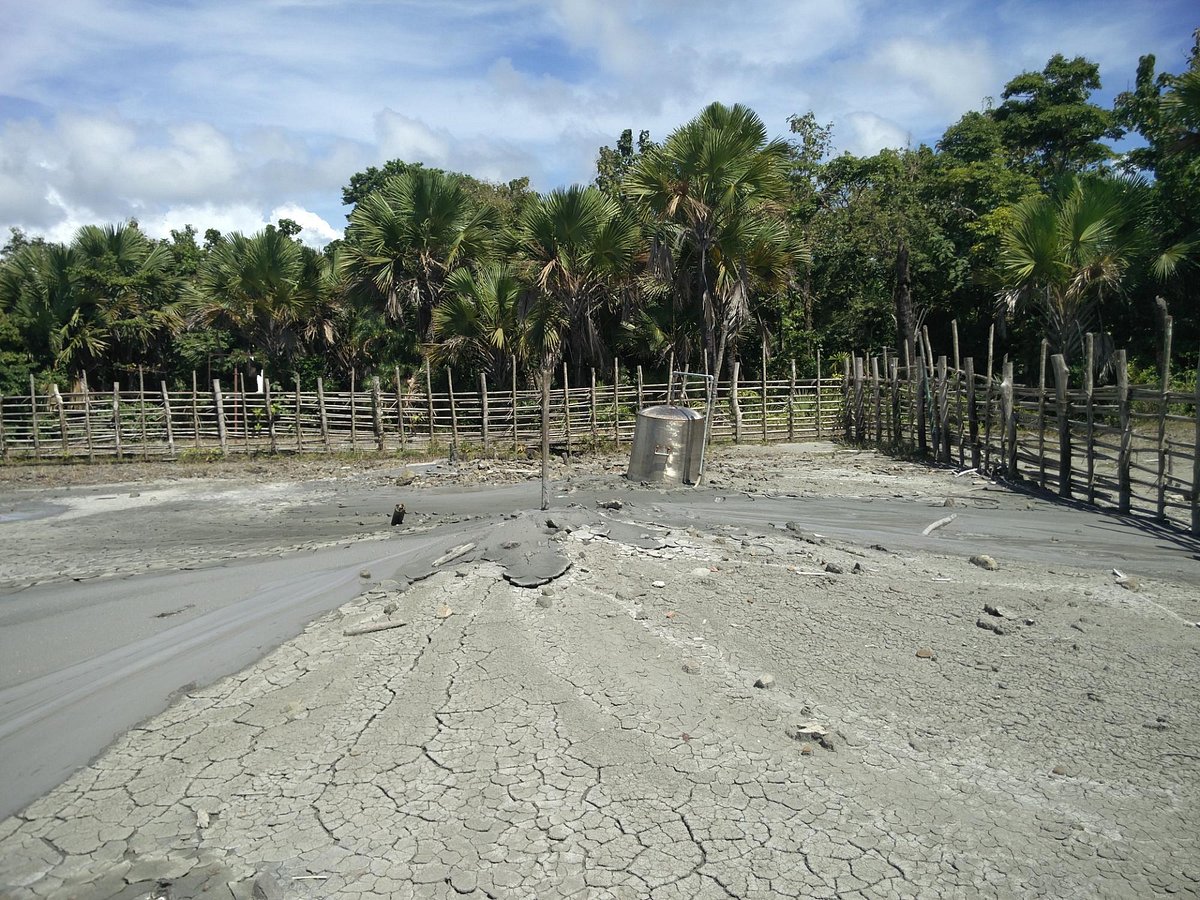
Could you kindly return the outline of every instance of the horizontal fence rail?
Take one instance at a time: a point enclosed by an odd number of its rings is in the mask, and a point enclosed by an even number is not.
[[[1190,392],[1171,391],[1169,365],[1157,385],[1129,385],[1126,352],[1116,350],[1111,365],[1116,383],[1099,385],[1092,335],[1088,336],[1082,376],[1073,378],[1062,355],[1050,355],[1043,341],[1037,386],[1015,384],[1012,364],[1005,361],[995,373],[990,353],[983,372],[976,371],[973,358],[949,361],[944,355],[935,359],[926,334],[916,364],[902,365],[886,353],[882,358],[847,356],[843,362],[841,435],[845,441],[893,452],[915,452],[943,463],[1034,484],[1059,496],[1128,513],[1148,514],[1159,520],[1189,526],[1193,534],[1200,535],[1200,387]],[[1169,319],[1163,358],[1170,360]]]
[[[483,376],[467,390],[448,378],[448,390],[432,391],[429,376],[404,379],[397,373],[387,386],[377,377],[357,391],[327,391],[319,378],[314,392],[264,380],[262,392],[224,386],[219,379],[204,389],[169,390],[165,383],[131,390],[117,383],[111,390],[51,391],[0,397],[0,452],[4,459],[175,459],[193,454],[423,450],[464,446],[519,452],[541,445],[541,391],[515,384],[492,385]],[[841,417],[841,381],[789,378],[741,381],[735,365],[734,381],[717,384],[711,433],[715,440],[785,441],[834,436]],[[550,392],[550,442],[569,451],[631,443],[639,409],[672,400],[703,410],[707,396],[702,382],[645,382],[639,366],[634,377],[619,377],[611,383],[570,384],[562,372]]]

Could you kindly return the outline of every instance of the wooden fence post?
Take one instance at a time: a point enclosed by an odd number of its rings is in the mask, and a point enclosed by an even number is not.
[[[643,369],[640,363],[636,370],[637,388],[637,405],[639,413],[644,407],[644,396]]]
[[[853,434],[853,408],[852,375],[852,362],[848,352],[843,358],[843,383],[842,387],[843,401],[843,433],[844,439],[847,443],[851,442]]]
[[[1086,468],[1087,502],[1091,504],[1095,503],[1095,461],[1094,390],[1095,356],[1094,336],[1090,331],[1085,338],[1085,361],[1084,384],[1086,411],[1086,445],[1087,449]]]
[[[319,423],[320,431],[325,450],[327,454],[331,452],[331,441],[328,427],[327,412],[323,384],[323,377],[317,376],[317,392]]]
[[[870,357],[872,392],[872,414],[875,436],[875,442],[877,449],[882,450],[883,446],[883,424],[880,367],[878,356]]]
[[[762,413],[761,430],[761,436],[764,444],[768,442],[768,388],[767,365],[767,354],[766,343],[764,340],[762,344],[760,381],[761,385],[761,409]]]
[[[455,396],[451,369],[447,366],[446,371],[448,391],[448,395],[451,417],[451,433],[452,449],[457,452],[459,441],[458,421],[456,400]]]
[[[664,403],[671,403],[674,385],[674,376],[675,356],[674,349],[671,349],[669,357],[668,370],[667,393]]]
[[[924,457],[928,455],[928,411],[929,389],[928,372],[924,362],[924,356],[922,352],[922,361],[917,367],[917,377],[915,403],[915,420],[918,456]]]
[[[479,386],[481,409],[481,438],[484,451],[487,452],[489,448],[489,408],[486,375],[482,370],[479,375]]]
[[[788,391],[787,429],[789,442],[794,440],[795,428],[796,373],[796,365],[794,357],[790,362],[790,371]]]
[[[1164,322],[1162,349],[1161,382],[1157,437],[1158,461],[1156,516],[1160,520],[1166,520],[1167,443],[1166,438],[1166,421],[1170,388],[1173,316],[1165,315]]]
[[[855,443],[862,445],[866,439],[864,380],[864,359],[856,355],[853,359],[854,425]]]
[[[298,372],[295,376],[295,426],[297,449],[297,453],[301,453],[303,448],[302,422],[301,424],[302,413],[301,382]]]
[[[619,360],[614,356],[613,367],[613,415],[614,445],[618,450],[620,446],[619,395]]]
[[[193,445],[198,448],[200,444],[201,433],[198,404],[198,387],[197,372],[193,368],[192,375],[192,381],[191,404],[193,428]]]
[[[1131,509],[1131,484],[1132,434],[1129,398],[1128,366],[1126,349],[1116,350],[1115,359],[1117,387],[1118,421],[1121,434],[1119,442],[1118,461],[1118,511],[1123,514],[1128,514]]]
[[[1049,343],[1048,339],[1043,338],[1041,345],[1039,372],[1038,419],[1038,443],[1039,487],[1044,490],[1046,486],[1045,440],[1046,425],[1045,420],[1047,394],[1046,387],[1046,371]]]
[[[566,453],[566,457],[569,461],[571,457],[571,440],[572,436],[571,429],[570,393],[568,368],[565,362],[562,365],[562,369],[564,404],[564,422]]]
[[[512,354],[511,361],[511,380],[512,402],[513,427],[512,431],[514,455],[518,452],[519,445],[518,426],[518,403],[517,380],[517,363],[516,356]]]
[[[9,460],[9,450],[6,437],[3,413],[4,401],[4,396],[0,393],[0,459]]]
[[[732,370],[730,393],[731,413],[733,418],[735,443],[741,443],[742,421],[742,416],[738,394],[738,390],[740,367],[740,360],[734,360]]]
[[[817,437],[820,438],[822,434],[822,352],[819,346],[816,352],[816,399]]]
[[[399,443],[399,447],[402,452],[405,448],[404,401],[399,366],[394,366],[394,379],[396,399],[397,423],[397,427]]]
[[[591,434],[592,449],[594,451],[598,443],[598,419],[596,389],[596,373],[594,365],[590,370],[591,382],[590,402]]]
[[[145,406],[146,400],[143,367],[139,364],[138,368],[139,382],[139,420],[142,460],[148,459],[147,435]]]
[[[52,393],[54,403],[57,408],[60,432],[60,438],[61,446],[64,457],[69,456],[69,437],[65,411],[65,404],[61,394],[58,389],[58,385],[54,383]]]
[[[1072,470],[1072,458],[1070,424],[1069,370],[1062,354],[1054,354],[1051,358],[1055,378],[1056,400],[1056,408],[1058,424],[1059,454],[1058,496],[1068,498],[1072,496],[1071,476]]]
[[[541,393],[541,510],[549,509],[549,445],[550,393],[551,371],[548,367],[542,365],[539,378]]]
[[[1006,449],[1005,458],[1005,466],[1006,476],[1013,481],[1018,478],[1017,427],[1016,408],[1014,400],[1014,378],[1013,363],[1006,360],[1003,365],[1002,374],[1002,401],[1005,426],[1004,445]]]
[[[978,413],[976,397],[976,383],[973,357],[966,357],[964,361],[964,376],[966,383],[966,400],[968,424],[968,441],[971,452],[971,467],[978,469],[981,463],[978,437],[979,429]]]
[[[426,358],[424,364],[427,395],[427,407],[429,438],[429,443],[431,447],[435,442],[434,407],[433,396],[431,382],[431,372],[428,358]]]
[[[349,404],[350,416],[350,426],[351,448],[353,452],[357,450],[356,404],[356,367],[351,367],[350,400]]]
[[[124,459],[124,452],[122,440],[122,435],[120,401],[120,382],[114,381],[111,401],[112,409],[112,416],[114,424],[115,448],[118,461]]]
[[[213,399],[217,424],[219,443],[222,454],[227,453],[227,434],[223,400],[219,378],[213,380]],[[118,456],[120,455],[119,438],[118,440]],[[116,389],[113,396],[116,397]]]
[[[166,430],[169,455],[174,456],[175,452],[175,445],[171,406],[168,388],[165,380],[160,380],[160,388],[162,400]]]
[[[382,407],[381,384],[378,376],[372,376],[371,389],[372,415],[372,421],[376,442],[377,450],[381,452],[385,450],[385,439],[383,426]]]
[[[32,435],[35,457],[35,459],[41,460],[40,438],[37,417],[38,419],[35,377],[31,372],[29,376],[31,408],[31,417]]]
[[[1193,462],[1191,492],[1191,530],[1193,535],[1200,536],[1200,361],[1198,359],[1196,385],[1193,401],[1195,425],[1193,449]]]
[[[899,362],[898,358],[891,358],[889,364],[891,418],[889,428],[889,444],[894,448],[898,448],[901,440],[901,397],[899,377]]]
[[[937,454],[939,461],[948,466],[951,462],[951,439],[949,425],[949,400],[948,393],[949,389],[948,362],[946,356],[938,356],[936,372],[936,413],[938,424]]]
[[[94,443],[92,429],[90,410],[90,390],[86,372],[82,372],[82,392],[84,408],[84,416],[85,436],[89,462],[94,461],[95,457],[94,450]]]
[[[992,387],[994,368],[994,323],[989,328],[986,376],[984,400],[985,404],[984,421],[983,468],[990,471],[991,461],[992,409]]]

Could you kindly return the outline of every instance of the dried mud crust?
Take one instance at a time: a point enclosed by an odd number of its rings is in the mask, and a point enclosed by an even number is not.
[[[571,570],[541,590],[513,588],[491,562],[453,565],[401,593],[374,587],[238,675],[196,691],[118,740],[101,758],[0,827],[0,893],[11,898],[148,896],[331,897],[1139,897],[1200,894],[1200,775],[1199,630],[1188,624],[1196,604],[1189,586],[1158,580],[1127,591],[1100,564],[1070,559],[1052,568],[1005,561],[989,572],[956,555],[903,554],[783,529],[764,535],[729,527],[660,531],[662,549],[640,549],[605,539],[594,527],[559,533]],[[764,451],[715,453],[710,473],[728,489],[805,490]],[[857,489],[920,497],[940,472],[904,479],[904,464],[849,453],[834,459]],[[387,619],[406,625],[348,637],[345,631]]]

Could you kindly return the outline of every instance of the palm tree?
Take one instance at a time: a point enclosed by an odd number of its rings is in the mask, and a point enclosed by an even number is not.
[[[458,178],[439,171],[415,169],[386,181],[382,189],[366,196],[350,214],[346,240],[349,249],[346,264],[357,281],[372,288],[382,300],[389,315],[399,319],[407,309],[414,313],[416,330],[422,340],[429,336],[432,309],[440,297],[445,278],[457,267],[489,256],[498,228],[494,209],[474,202]]]
[[[433,310],[433,342],[428,351],[431,360],[440,364],[461,365],[486,369],[502,377],[515,357],[518,370],[534,365],[546,366],[545,360],[556,358],[565,321],[558,303],[539,293],[531,291],[526,283],[504,263],[483,265],[477,272],[463,268],[454,271],[446,281],[444,297]]]
[[[597,188],[576,185],[546,194],[521,217],[516,232],[516,247],[532,266],[531,277],[547,303],[556,305],[568,331],[568,343],[575,366],[607,365],[607,351],[597,320],[602,311],[610,308],[631,279],[642,254],[641,232],[636,220]],[[564,347],[560,343],[552,355],[557,355]],[[545,359],[546,366],[553,367],[555,360]]]
[[[323,337],[331,341],[333,336],[322,291],[328,283],[329,263],[318,253],[294,241],[269,225],[264,231],[249,237],[233,232],[215,247],[198,271],[188,306],[192,325],[220,325],[240,335],[247,351],[262,349],[272,361],[291,355],[302,340]]]
[[[661,146],[648,148],[627,176],[627,194],[643,204],[651,220],[661,226],[653,242],[670,253],[673,270],[683,276],[682,292],[699,300],[708,370],[719,375],[729,347],[750,317],[750,300],[759,276],[773,277],[789,265],[790,249],[782,213],[788,194],[789,144],[779,139],[769,141],[762,120],[746,106],[713,103],[692,121],[673,132]]]
[[[1125,273],[1147,248],[1141,224],[1147,200],[1145,183],[1138,180],[1089,176],[1069,178],[1054,195],[1033,197],[1016,205],[1002,237],[998,271],[1002,286],[1000,301],[1011,315],[1030,304],[1043,319],[1051,344],[1068,358],[1078,353],[1087,332],[1100,329],[1101,303],[1108,297],[1121,293]]]

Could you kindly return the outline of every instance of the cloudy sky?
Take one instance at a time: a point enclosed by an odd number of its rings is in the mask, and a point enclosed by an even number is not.
[[[80,225],[136,218],[155,236],[185,224],[251,232],[285,215],[304,225],[303,238],[317,247],[338,236],[346,218],[340,190],[354,172],[396,157],[503,181],[527,174],[539,190],[592,178],[597,148],[628,127],[662,137],[713,100],[750,104],[776,133],[785,134],[787,115],[811,110],[833,124],[837,149],[861,153],[937,139],[947,125],[1001,93],[1004,83],[1021,70],[1040,70],[1053,52],[1085,56],[1101,64],[1104,102],[1131,84],[1139,55],[1155,52],[1161,70],[1182,71],[1200,16],[1185,0],[946,0],[918,3],[882,0],[189,0],[0,0],[0,237],[12,226],[63,241]]]

